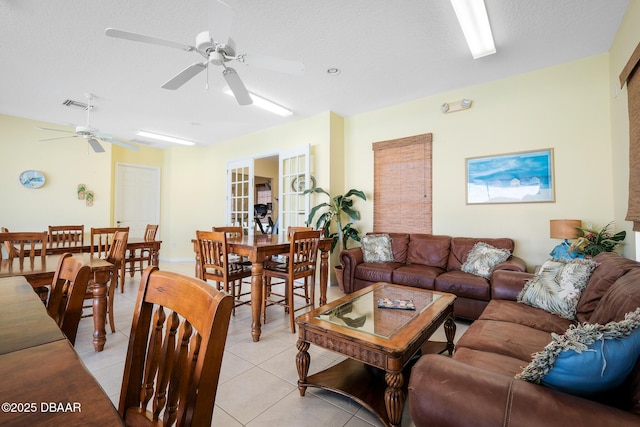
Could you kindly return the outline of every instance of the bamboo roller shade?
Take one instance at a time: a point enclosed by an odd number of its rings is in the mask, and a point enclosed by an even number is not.
[[[374,231],[379,232],[397,232],[432,233],[432,133],[373,143],[374,159]]]
[[[640,231],[640,74],[637,72],[640,61],[640,45],[639,43],[620,76],[621,85],[627,82],[628,102],[629,124],[629,196],[627,215],[625,219],[629,221],[633,221],[633,231]]]

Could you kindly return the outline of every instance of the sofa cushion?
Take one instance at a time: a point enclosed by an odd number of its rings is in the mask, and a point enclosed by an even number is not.
[[[639,265],[636,261],[629,259],[612,252],[603,252],[592,258],[598,265],[592,274],[587,286],[582,295],[578,303],[576,310],[576,315],[579,322],[589,322],[592,314],[602,297],[617,280],[633,268]]]
[[[552,332],[561,334],[565,332],[573,322],[555,315],[544,310],[509,300],[497,300],[493,299],[489,303],[478,319],[485,320],[491,320],[515,323],[551,333]]]
[[[510,250],[496,248],[484,242],[477,242],[469,252],[465,261],[461,267],[461,271],[465,272],[489,279],[494,268],[499,264],[507,260],[511,254]]]
[[[531,362],[516,378],[545,385],[568,393],[585,396],[597,394],[614,389],[622,384],[634,367],[640,353],[640,308],[626,315],[622,322],[610,322],[605,325],[584,323],[570,328],[562,335],[553,334],[551,342],[542,351],[535,354]]]
[[[466,297],[486,301],[490,301],[490,288],[489,281],[482,277],[463,272],[459,271],[448,271],[443,273],[436,277],[435,282],[435,290],[452,293],[460,297]]]
[[[617,280],[609,289],[602,298],[592,313],[590,323],[594,323],[605,324],[609,322],[623,320],[626,313],[633,311],[640,306],[640,268],[635,268]]]
[[[387,282],[392,283],[392,274],[393,270],[401,266],[402,264],[394,262],[389,263],[362,263],[357,266],[354,274],[355,278],[371,282]]]
[[[392,272],[392,283],[397,284],[423,288],[433,290],[436,277],[444,272],[442,268],[431,266],[416,264],[407,264],[399,267]]]
[[[454,353],[453,358],[464,363],[491,371],[511,376],[521,372],[523,366],[527,364],[529,360],[523,360],[498,354],[462,347],[458,347]]]
[[[387,234],[367,234],[361,238],[361,244],[363,255],[364,263],[394,262],[391,241],[391,237]]]
[[[446,269],[450,248],[451,238],[448,236],[442,236],[426,234],[412,234],[409,241],[407,257],[407,263],[424,265],[438,267],[442,269]]]
[[[506,238],[477,238],[453,237],[451,240],[451,248],[447,264],[447,270],[460,270],[469,252],[475,244],[481,241],[501,249],[507,249],[512,253],[514,249],[514,243],[512,239]]]
[[[592,272],[597,264],[593,261],[588,259],[552,259],[545,262],[533,279],[528,281],[518,296],[517,301],[539,308],[567,319],[575,319],[577,305],[583,291],[586,287]]]
[[[540,351],[550,342],[552,334],[522,325],[507,322],[487,320],[476,320],[459,339],[456,346],[497,354],[525,361],[530,361],[533,353]]]

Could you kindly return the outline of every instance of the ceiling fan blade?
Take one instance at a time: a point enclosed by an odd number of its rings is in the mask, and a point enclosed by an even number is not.
[[[125,148],[137,151],[139,150],[139,147],[129,144],[110,138],[104,137],[101,139],[107,142],[124,147]]]
[[[175,42],[153,37],[116,29],[108,28],[104,31],[106,35],[111,37],[124,39],[134,41],[174,48],[186,51],[193,51],[197,49],[195,47]]]
[[[100,144],[96,138],[90,137],[89,139],[88,137],[88,142],[92,149],[97,153],[105,152],[105,150]]]
[[[69,135],[67,136],[57,137],[51,138],[41,139],[38,141],[48,141],[61,139],[74,138],[79,136],[77,135]]]
[[[163,84],[162,88],[171,90],[175,90],[179,88],[184,84],[202,71],[207,68],[207,61],[202,63],[195,63],[181,71],[168,81]]]
[[[209,17],[209,33],[211,38],[216,42],[220,44],[227,44],[230,35],[233,18],[233,9],[227,4],[219,0],[210,0]]]
[[[36,127],[37,129],[51,131],[63,132],[70,133],[74,133],[73,131],[57,129],[52,128]]]
[[[249,105],[253,103],[253,101],[251,97],[236,71],[232,68],[226,67],[223,72],[223,75],[229,87],[237,101],[241,105]]]
[[[242,54],[237,57],[238,61],[248,66],[253,66],[274,71],[296,75],[303,75],[305,71],[305,67],[303,63],[299,61],[282,59],[263,55],[251,54]]]

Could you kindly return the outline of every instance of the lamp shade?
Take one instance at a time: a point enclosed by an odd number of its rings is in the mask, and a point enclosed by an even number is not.
[[[580,233],[576,227],[582,227],[582,221],[574,219],[559,219],[557,220],[550,220],[550,238],[565,239],[575,239],[579,237]]]

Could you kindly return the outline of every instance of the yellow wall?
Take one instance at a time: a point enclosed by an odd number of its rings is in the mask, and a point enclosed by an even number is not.
[[[207,147],[177,147],[166,150],[163,177],[161,226],[164,224],[162,257],[174,260],[193,260],[193,252],[191,239],[195,237],[195,229],[210,229],[213,225],[225,224],[226,168],[229,160],[269,156],[280,151],[306,144],[311,145],[311,151],[316,165],[326,165],[321,176],[328,181],[328,160],[325,153],[328,152],[330,113],[323,113],[316,116],[245,136],[219,144]]]
[[[557,218],[579,218],[586,222],[604,225],[613,219],[612,176],[609,110],[608,71],[608,54],[441,94],[389,108],[359,115],[346,119],[346,132],[347,188],[353,187],[365,190],[368,196],[372,193],[373,157],[371,146],[373,142],[431,132],[433,137],[433,233],[453,236],[510,237],[516,241],[516,253],[525,259],[530,267],[543,262],[558,241],[549,238],[549,220]],[[538,149],[553,148],[555,155],[555,203],[539,203],[467,205],[465,198],[465,158]],[[473,99],[473,106],[470,110],[442,115],[439,106],[444,102],[456,101],[463,98]],[[372,229],[372,202],[363,206],[362,229]],[[398,206],[398,215],[402,215],[402,207]]]
[[[38,141],[42,139],[63,136],[63,133],[36,129],[36,126],[64,129],[63,127],[10,116],[0,115],[0,225],[15,231],[27,231],[46,230],[49,225],[84,224],[87,231],[90,227],[106,226],[110,221],[110,198],[111,144],[103,144],[106,153],[94,153],[83,138],[72,138],[49,141]],[[19,184],[18,177],[21,172],[28,169],[35,169],[44,173],[46,180],[45,185],[38,189],[28,189]],[[78,200],[77,187],[81,182],[95,192],[94,207],[87,207],[84,200]]]

